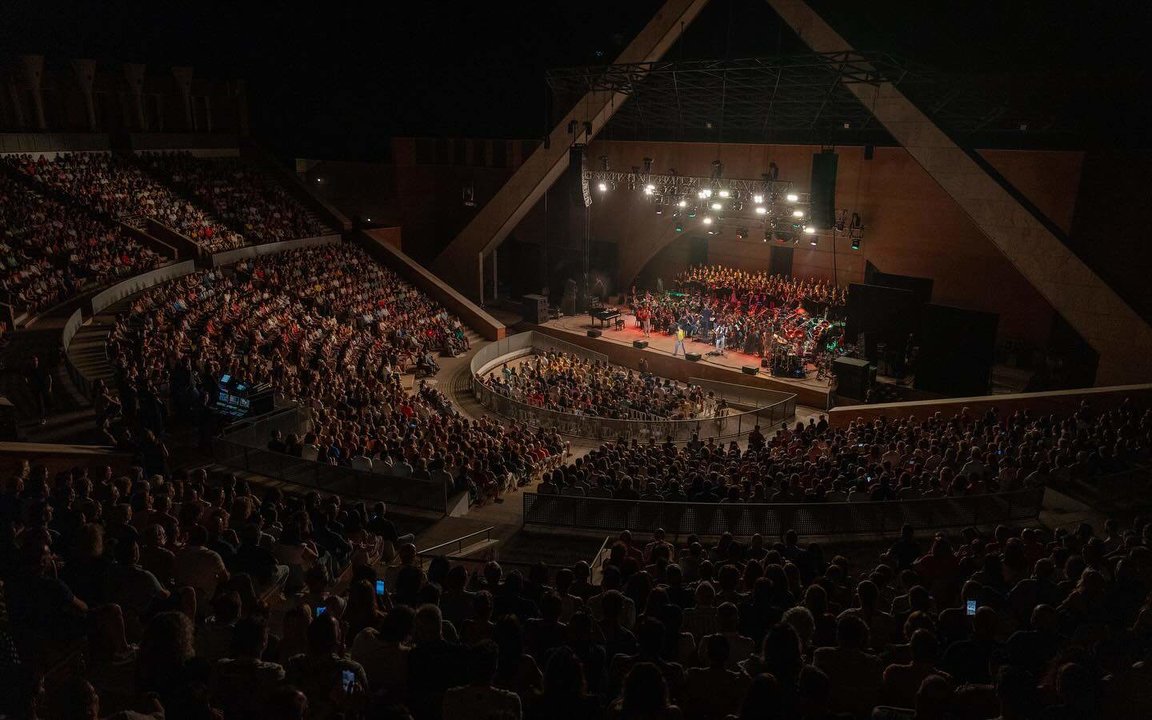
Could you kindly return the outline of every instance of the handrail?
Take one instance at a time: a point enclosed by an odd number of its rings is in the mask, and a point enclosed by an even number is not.
[[[872,534],[894,531],[906,524],[922,530],[1006,522],[1034,521],[1042,506],[1045,487],[1036,487],[1008,493],[889,501],[821,503],[712,503],[604,498],[524,493],[524,524],[578,529],[652,531],[660,527],[672,534],[718,535],[725,532],[741,535],[759,534],[777,537],[790,528],[807,535]]]
[[[796,395],[772,390],[694,378],[689,381],[724,397],[726,393],[739,393],[731,404],[754,407],[750,410],[716,417],[676,420],[667,419],[649,420],[590,416],[533,406],[498,392],[478,378],[509,358],[540,348],[576,349],[571,351],[580,356],[606,361],[607,357],[534,331],[517,334],[483,348],[475,354],[470,363],[472,390],[477,402],[496,413],[531,426],[551,429],[563,434],[593,439],[608,440],[620,438],[671,438],[675,441],[686,441],[696,434],[700,439],[715,438],[733,439],[749,434],[758,424],[764,430],[795,415]],[[769,397],[777,397],[778,401],[762,403]]]
[[[463,549],[463,542],[469,539],[481,535],[485,535],[485,540],[491,540],[491,534],[494,529],[494,525],[487,528],[473,532],[455,539],[447,541],[426,549],[417,551],[417,556],[430,555],[435,554],[436,551],[451,545],[456,545],[457,552]]]

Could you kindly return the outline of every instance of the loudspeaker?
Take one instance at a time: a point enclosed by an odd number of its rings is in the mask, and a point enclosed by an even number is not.
[[[597,329],[591,329],[587,331],[587,336],[591,338],[599,338],[602,334],[601,330]]]
[[[872,160],[874,157],[874,145],[868,144],[864,146],[864,160]]]
[[[585,175],[586,166],[585,145],[577,144],[571,147],[569,153],[569,166],[568,173],[571,184],[571,196],[573,207],[589,207],[592,202],[592,196],[587,177]]]
[[[810,204],[809,210],[811,221],[818,229],[829,229],[835,224],[835,188],[837,175],[838,155],[833,152],[822,152],[813,155],[811,179]]]
[[[846,357],[839,357],[833,363],[833,371],[837,379],[837,395],[843,396],[863,401],[870,386],[872,378],[870,364],[865,360]]]
[[[543,324],[549,321],[548,306],[548,300],[545,296],[534,294],[522,295],[522,315],[525,322],[535,324]]]
[[[648,347],[649,343],[645,340],[636,340],[632,343],[634,348],[639,349],[644,349]]]
[[[685,358],[690,361],[695,362],[699,361],[702,357],[700,353],[690,352],[686,352]]]
[[[760,369],[756,366],[742,366],[742,373],[749,375],[757,375]]]

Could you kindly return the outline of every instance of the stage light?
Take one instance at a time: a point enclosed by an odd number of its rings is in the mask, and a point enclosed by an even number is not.
[[[714,222],[713,221],[712,217],[708,216],[704,216],[702,220],[703,224],[706,225],[710,225]]]
[[[803,228],[803,233],[810,235],[815,235],[817,229],[813,226],[807,225]],[[815,240],[813,240],[813,244],[815,244]]]
[[[767,213],[767,208],[761,206],[761,207],[756,207],[755,212],[760,215],[763,215]]]
[[[706,188],[701,191],[703,199],[704,198],[709,198],[712,196],[713,192],[710,188]]]
[[[762,204],[764,201],[764,196],[761,194],[755,194],[753,197],[753,202],[756,204]]]
[[[656,208],[656,214],[660,217],[663,213],[663,208],[661,205],[657,205]]]
[[[801,210],[794,210],[792,214],[793,217],[800,218],[804,217],[804,212]]]
[[[601,182],[598,185],[598,190],[601,192],[606,192],[608,189],[607,183]]]
[[[711,209],[714,210],[718,211],[722,209],[723,205],[720,202],[716,202],[711,204]]]
[[[678,202],[678,206],[682,208],[687,207],[687,201],[685,200],[681,200]]]
[[[688,217],[691,218],[695,218],[697,214],[697,207],[694,206],[689,209],[688,213]]]
[[[860,248],[861,238],[855,236],[851,238],[851,249],[858,251]]]
[[[655,191],[655,185],[649,184],[644,187],[644,193],[647,195],[652,195]]]
[[[794,193],[788,193],[786,196],[786,200],[789,202],[794,203],[799,200],[799,196]]]
[[[728,198],[730,197],[730,193],[727,189],[722,189],[718,191],[718,193],[719,197],[724,198]]]
[[[675,225],[675,232],[679,233],[683,232],[683,225],[682,223],[678,221]]]
[[[714,228],[710,228],[706,231],[708,235],[714,235],[718,234],[718,230]]]

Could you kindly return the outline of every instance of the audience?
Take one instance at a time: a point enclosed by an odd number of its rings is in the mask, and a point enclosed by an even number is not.
[[[88,289],[110,284],[124,277],[150,270],[164,263],[165,259],[149,248],[143,246],[126,232],[84,210],[49,198],[15,179],[0,174],[0,252],[3,268],[0,272],[0,284],[8,301],[16,308],[35,314]]]
[[[716,543],[672,542],[660,532],[648,543],[623,533],[591,586],[584,562],[552,573],[537,565],[525,577],[492,561],[475,573],[437,557],[422,567],[410,545],[399,553],[399,574],[379,593],[381,538],[363,528],[385,528],[383,511],[313,493],[297,496],[202,470],[145,477],[140,467],[118,473],[82,466],[55,474],[26,464],[0,494],[0,638],[11,638],[0,660],[0,703],[13,717],[76,717],[82,708],[168,718],[334,717],[725,718],[1093,718],[1142,706],[1152,641],[1152,520],[1109,521],[1105,531],[1000,527],[988,536],[973,530],[921,539],[909,529],[887,548],[864,542],[830,558],[790,532],[778,542],[722,536]],[[302,543],[314,549],[255,582],[253,554],[227,550],[252,545],[279,559],[278,547]],[[353,527],[371,551],[353,554],[325,539],[324,527],[351,544]],[[177,560],[144,565],[138,537]],[[55,663],[80,641],[86,649],[83,669]]]
[[[537,350],[533,356],[511,367],[506,363],[481,380],[494,391],[519,402],[550,410],[596,417],[650,420],[659,419],[686,420],[716,416],[722,402],[700,388],[646,373],[640,373],[602,361],[594,361],[563,352]]]

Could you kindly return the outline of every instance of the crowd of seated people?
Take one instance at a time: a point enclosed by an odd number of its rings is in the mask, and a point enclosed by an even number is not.
[[[80,209],[58,202],[35,191],[13,178],[0,174],[0,251],[3,267],[0,283],[10,304],[33,314],[77,294],[86,288],[110,284],[121,278],[155,268],[164,263],[164,258],[112,225]]]
[[[780,539],[720,537],[714,544],[693,536],[673,545],[660,530],[646,543],[623,532],[595,569],[583,560],[554,571],[539,563],[523,573],[492,562],[473,572],[440,556],[423,562],[384,511],[313,494],[299,497],[198,470],[165,476],[80,467],[51,476],[44,467],[25,467],[0,490],[0,573],[7,616],[0,619],[0,713],[13,718],[89,718],[124,711],[170,720],[319,720],[368,718],[550,720],[847,720],[868,718],[933,720],[1141,718],[1152,714],[1152,523],[1146,518],[1068,529],[1010,528],[919,538],[909,527],[891,544],[856,545],[835,556],[789,532]],[[79,646],[81,663],[53,662]],[[397,559],[386,568],[378,560],[393,551]]]
[[[242,235],[228,228],[215,217],[154,178],[127,159],[115,155],[102,153],[58,154],[54,159],[28,155],[8,156],[7,161],[22,172],[48,187],[63,193],[93,211],[115,219],[123,219],[141,215],[149,217],[196,242],[211,252],[233,249],[249,243]]]
[[[265,243],[323,235],[331,231],[297,202],[281,187],[268,181],[262,173],[247,166],[238,157],[202,158],[187,152],[143,153],[140,159],[153,174],[168,179],[213,212],[214,216],[238,231],[251,243]]]
[[[540,350],[532,357],[511,367],[506,363],[483,378],[483,382],[494,391],[519,402],[550,410],[595,417],[631,419],[657,419],[684,420],[715,417],[723,401],[698,387],[613,365],[605,361],[597,361],[554,350]]]
[[[844,352],[843,319],[847,291],[822,281],[801,279],[759,272],[754,273],[727,267],[702,265],[690,268],[675,279],[678,292],[633,293],[633,312],[650,322],[653,329],[671,334],[679,327],[692,336],[713,341],[721,328],[727,348],[762,357],[784,350],[819,366],[821,360]]]
[[[210,415],[222,375],[271,384],[277,392],[309,407],[312,427],[310,458],[336,464],[371,465],[374,457],[385,468],[402,459],[419,473],[446,470],[458,489],[469,489],[480,499],[500,499],[504,488],[516,486],[564,449],[557,435],[519,427],[505,429],[491,420],[472,420],[456,413],[441,393],[427,386],[412,394],[402,387],[401,374],[415,365],[433,363],[436,350],[453,355],[467,349],[467,340],[459,320],[353,245],[329,245],[261,257],[232,267],[196,273],[141,293],[117,320],[108,342],[119,400],[111,410],[139,421],[138,426],[162,434],[164,418],[153,411],[160,388],[167,386],[173,412],[197,422]]]
[[[1152,454],[1152,411],[1128,402],[1097,412],[1084,406],[1067,418],[1021,411],[1003,416],[994,409],[978,414],[965,409],[951,416],[939,412],[922,422],[913,418],[856,419],[845,428],[831,428],[824,416],[790,428],[784,426],[768,439],[757,426],[744,448],[694,440],[686,444],[630,441],[606,444],[562,469],[555,470],[540,492],[599,497],[701,502],[847,502],[912,499],[1005,492],[1073,480],[1088,481],[1145,463]]]

